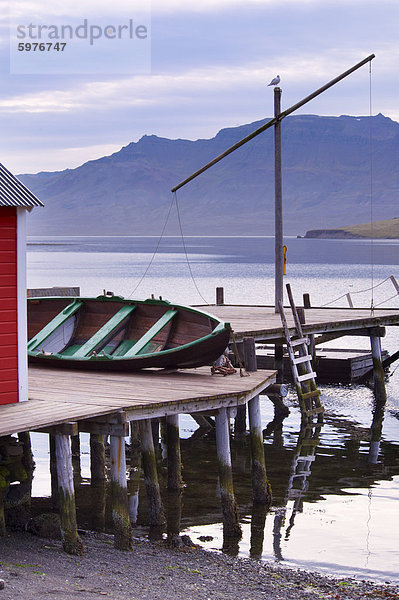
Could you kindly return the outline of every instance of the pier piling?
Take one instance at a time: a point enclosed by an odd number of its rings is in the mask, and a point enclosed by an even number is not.
[[[130,524],[134,525],[137,523],[139,500],[140,473],[141,469],[141,450],[139,426],[137,421],[131,421],[130,426],[130,458],[129,471],[128,488],[129,510]]]
[[[258,394],[248,402],[251,447],[252,469],[253,503],[270,506],[271,502],[271,490],[270,485],[267,479],[262,429],[261,422],[260,399]],[[254,338],[244,338],[244,348],[246,360],[246,370],[254,373],[257,369],[256,355]]]
[[[146,419],[139,421],[143,466],[145,483],[147,495],[148,511],[148,523],[155,537],[161,537],[163,527],[165,522],[164,511],[161,497],[157,471],[156,461],[151,423],[151,419]]]
[[[379,336],[373,334],[372,329],[370,332],[370,339],[373,362],[373,380],[374,392],[375,398],[377,403],[382,403],[385,405],[387,397],[386,392],[384,372],[382,358],[381,345],[381,341]]]
[[[66,552],[73,555],[79,555],[83,554],[84,548],[77,532],[76,510],[73,477],[73,473],[71,449],[70,436],[62,434],[54,434],[55,451],[58,481],[59,503],[63,547]]]
[[[230,430],[227,409],[221,407],[216,415],[216,435],[217,453],[221,500],[223,521],[223,534],[224,538],[240,538],[242,534],[241,527],[239,521],[238,509],[234,494],[230,445]]]
[[[81,484],[81,469],[80,446],[80,438],[79,434],[71,436],[71,444],[72,460],[73,470],[74,486],[76,491],[77,486]]]
[[[271,488],[267,478],[264,450],[263,437],[261,422],[260,401],[259,396],[256,396],[248,402],[250,429],[251,450],[252,464],[252,474],[253,500],[254,504],[258,504],[270,506],[271,502]]]
[[[59,511],[59,500],[58,483],[57,466],[55,444],[55,438],[54,434],[49,434],[49,445],[50,467],[51,493],[52,507],[53,511]]]
[[[181,456],[179,430],[179,415],[171,415],[166,418],[167,444],[167,450],[168,486],[168,491],[180,491],[182,482],[181,479]]]
[[[180,530],[181,528],[181,494],[182,488],[181,465],[181,456],[179,430],[179,415],[171,415],[166,418],[167,463],[168,473],[167,485],[168,489],[167,524],[167,544],[172,547],[177,547],[181,546]]]
[[[110,435],[110,442],[111,464],[111,484],[112,506],[112,513],[114,529],[114,542],[115,548],[122,550],[130,550],[132,546],[131,526],[129,517],[127,487],[125,441],[123,436]]]
[[[90,459],[91,481],[92,511],[92,526],[95,531],[105,531],[106,491],[106,475],[105,454],[104,435],[96,434],[90,434]]]
[[[387,398],[381,348],[381,340],[380,336],[374,335],[371,329],[370,334],[370,338],[373,362],[373,388],[375,400],[375,404],[373,412],[373,419],[371,427],[371,434],[369,460],[370,464],[375,464],[378,458],[384,415]]]

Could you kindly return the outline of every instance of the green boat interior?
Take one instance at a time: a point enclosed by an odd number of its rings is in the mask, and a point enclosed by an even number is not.
[[[163,300],[130,301],[115,297],[111,298],[101,296],[97,298],[31,298],[28,302],[28,351],[30,355],[49,354],[76,359],[90,358],[99,355],[111,358],[132,358],[182,346],[212,333],[219,326],[219,321],[207,315],[185,307],[174,306]]]

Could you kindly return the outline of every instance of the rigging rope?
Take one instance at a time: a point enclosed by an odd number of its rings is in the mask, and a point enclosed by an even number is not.
[[[209,302],[204,298],[199,289],[193,274],[190,263],[183,233],[181,220],[179,208],[176,191],[173,192],[176,206],[178,221],[182,242],[183,247],[190,275],[197,292],[205,304],[209,305]]]
[[[131,298],[142,282],[146,276],[152,264],[157,253],[165,231],[170,215],[174,202],[172,198],[164,225],[153,254],[145,271],[141,278],[134,289],[129,296],[129,298]]]
[[[131,298],[143,281],[147,274],[152,264],[159,249],[160,244],[162,240],[169,220],[173,205],[176,204],[176,209],[179,228],[181,238],[186,260],[191,278],[198,294],[206,305],[210,304],[201,293],[194,277],[191,267],[183,233],[178,201],[176,192],[174,192],[165,221],[154,251],[150,260],[142,276],[133,290],[128,297]]]

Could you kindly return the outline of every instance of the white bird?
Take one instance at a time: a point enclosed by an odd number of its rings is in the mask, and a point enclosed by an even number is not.
[[[279,84],[280,80],[280,76],[278,74],[276,77],[272,79],[272,81],[267,85],[270,86],[277,86]]]

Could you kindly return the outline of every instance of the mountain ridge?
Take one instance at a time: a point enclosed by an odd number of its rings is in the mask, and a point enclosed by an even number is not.
[[[196,140],[176,139],[146,135],[136,142],[131,142],[113,154],[87,162],[74,169],[21,175],[20,179],[46,204],[45,209],[34,211],[28,221],[28,234],[33,235],[157,235],[162,230],[173,198],[170,189],[268,120],[264,119],[253,123],[221,129],[213,138]],[[340,228],[349,218],[353,222],[364,222],[369,214],[370,192],[370,117],[325,117],[310,115],[294,115],[284,119],[282,128],[283,192],[285,233],[289,235],[312,229]],[[274,232],[274,165],[273,132],[265,131],[177,192],[184,231],[188,235],[268,235]],[[375,219],[380,220],[396,217],[399,192],[399,124],[380,114],[372,118],[373,142],[373,178]],[[177,233],[177,220],[174,208],[166,233]]]

